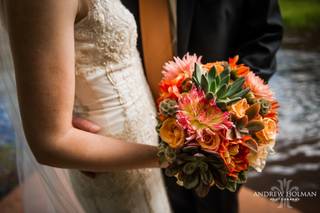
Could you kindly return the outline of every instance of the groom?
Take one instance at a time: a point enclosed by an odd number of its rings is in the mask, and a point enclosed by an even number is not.
[[[195,53],[203,56],[203,62],[209,61],[226,60],[237,53],[240,57],[240,63],[244,63],[266,81],[270,78],[275,71],[276,65],[275,55],[280,45],[283,31],[280,12],[277,0],[153,0],[122,0],[123,4],[128,8],[135,17],[138,27],[138,48],[143,58],[146,73],[149,83],[153,81],[150,86],[155,95],[157,91],[157,84],[160,80],[161,65],[173,55],[183,56],[186,52]],[[230,213],[238,212],[238,205],[237,192],[233,193],[226,190],[222,191],[214,187],[205,198],[199,198],[191,191],[176,185],[174,178],[165,177],[168,193],[173,211],[177,213],[193,212],[198,213],[213,213],[217,212]],[[98,130],[98,128],[86,121],[75,117],[74,124],[78,128],[90,131]],[[149,79],[151,71],[159,70],[159,73],[152,73],[153,79]],[[151,36],[147,37],[149,32],[155,33]],[[158,55],[153,58],[152,51]],[[162,49],[164,54],[160,54]]]

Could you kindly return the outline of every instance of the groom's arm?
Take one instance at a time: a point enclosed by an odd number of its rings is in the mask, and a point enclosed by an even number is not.
[[[275,55],[280,46],[283,33],[283,28],[281,15],[278,2],[277,0],[248,0],[245,6],[243,26],[241,26],[241,41],[237,53],[240,57],[240,62],[247,65],[266,81],[269,79],[276,70],[276,62]]]

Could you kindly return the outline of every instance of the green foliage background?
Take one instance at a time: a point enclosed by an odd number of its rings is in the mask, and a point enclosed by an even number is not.
[[[320,0],[279,0],[280,5],[283,18],[285,25],[287,29],[319,29],[320,27]]]

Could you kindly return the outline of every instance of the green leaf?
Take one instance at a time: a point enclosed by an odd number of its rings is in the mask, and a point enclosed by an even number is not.
[[[271,107],[271,103],[267,100],[263,99],[261,99],[257,102],[259,102],[261,106],[260,110],[260,114],[262,115],[266,115],[269,111]]]
[[[241,97],[235,97],[230,99],[228,99],[230,98],[226,99],[225,103],[228,105],[229,105],[238,101],[241,100]]]
[[[201,77],[203,72],[201,66],[197,63],[196,62],[195,70],[195,74],[198,81],[199,82],[201,82]]]
[[[235,94],[231,96],[230,97],[230,98],[239,97],[243,98],[250,90],[251,89],[248,88],[244,89]]]
[[[180,169],[179,167],[174,165],[171,165],[165,169],[165,173],[168,177],[172,177],[176,175],[179,171]]]
[[[200,175],[201,180],[205,185],[209,185],[211,184],[213,180],[213,176],[211,172],[209,171],[205,172],[201,172]]]
[[[233,82],[232,86],[230,87],[234,87],[238,89],[241,88],[241,87],[245,81],[245,79],[246,78],[243,77],[239,78]]]
[[[226,111],[227,109],[226,110],[227,104],[226,102],[217,101],[216,103],[219,108],[223,111]]]
[[[222,73],[220,75],[221,79],[222,79],[230,75],[230,70],[227,66]]]
[[[223,190],[225,189],[225,186],[220,186],[222,185],[215,184],[215,185],[218,189]]]
[[[208,169],[208,164],[203,161],[199,161],[198,164],[198,166],[201,172],[206,172]]]
[[[226,169],[226,167],[224,161],[220,155],[219,153],[210,152],[210,155],[205,159],[205,163],[206,162],[212,166],[213,168],[218,169]]]
[[[201,78],[201,88],[206,92],[208,92],[208,82],[204,75],[202,75]]]
[[[217,94],[217,98],[219,99],[219,97],[223,96],[225,93],[227,89],[227,85],[225,84],[223,84],[218,90],[216,94]]]
[[[235,81],[233,83],[228,89],[228,91],[226,93],[223,97],[228,97],[233,95],[237,93],[241,88],[245,80],[243,77],[241,78],[239,78]]]
[[[184,152],[191,153],[195,152],[199,150],[199,147],[195,146],[186,146],[182,148],[183,153]]]
[[[223,187],[225,187],[227,183],[227,179],[226,172],[224,172],[217,170],[211,170],[213,176],[214,182],[215,180],[216,185]]]
[[[192,189],[196,187],[199,183],[199,176],[198,174],[195,174],[191,175],[186,175],[183,179],[183,186],[187,189]]]
[[[225,76],[223,79],[222,77],[221,84],[228,84],[230,80],[230,75]]]
[[[245,114],[248,116],[248,120],[252,120],[253,118],[257,116],[260,111],[260,103],[256,103],[252,105],[246,110]]]
[[[245,127],[248,123],[248,116],[243,116],[243,117],[237,120],[236,123],[237,128],[241,129],[241,128]]]
[[[221,82],[221,78],[219,74],[215,79],[217,87],[218,86],[219,86]]]
[[[174,161],[176,158],[176,154],[175,150],[171,148],[169,146],[167,147],[166,148],[164,152],[166,159],[170,162]]]
[[[210,90],[214,95],[216,93],[216,89],[217,85],[216,86],[216,81],[214,80],[210,85],[209,91]]]
[[[252,92],[248,92],[245,97],[246,98],[248,103],[251,104],[253,104],[257,102],[257,100],[255,98],[254,94]]]
[[[198,70],[202,68],[197,64],[195,64],[195,69],[192,75],[192,78],[193,82],[197,85],[195,86],[200,86],[201,72],[201,70]]]
[[[185,174],[190,175],[196,171],[197,167],[198,164],[195,162],[189,162],[185,164],[182,169]]]
[[[200,84],[197,80],[196,77],[193,76],[192,79],[193,83],[198,87],[200,86]]]
[[[264,125],[263,122],[257,120],[253,120],[249,122],[248,123],[246,127],[250,132],[256,132],[264,129]]]
[[[241,171],[240,173],[239,171],[237,183],[240,184],[242,184],[246,182],[247,180],[247,171]]]
[[[228,181],[227,185],[226,186],[227,189],[232,192],[235,192],[237,188],[237,183],[232,181]]]
[[[214,65],[210,70],[208,74],[208,79],[210,83],[214,80],[216,75],[216,70]]]
[[[210,187],[209,185],[206,185],[202,183],[200,183],[195,190],[195,193],[201,198],[203,198],[209,193]]]
[[[161,165],[166,162],[166,157],[165,159],[164,153],[158,153],[159,161],[160,165]]]

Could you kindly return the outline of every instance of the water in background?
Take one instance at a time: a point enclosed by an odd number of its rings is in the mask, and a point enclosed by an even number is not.
[[[291,202],[292,206],[298,208],[304,212],[317,212],[320,194],[320,71],[320,52],[305,52],[301,50],[280,50],[277,56],[278,60],[278,71],[272,78],[270,82],[271,87],[280,103],[280,131],[275,148],[276,154],[270,156],[264,171],[260,174],[254,172],[250,173],[250,178],[246,185],[256,191],[270,191],[271,186],[279,186],[277,180],[285,178],[292,180],[291,186],[295,186],[299,187],[299,191],[306,191],[308,192],[317,191],[317,198],[304,198],[297,202]]]
[[[16,186],[17,182],[17,179],[15,163],[15,142],[14,144],[15,138],[14,131],[5,108],[4,90],[3,86],[0,81],[0,199],[8,193],[12,188]]]

